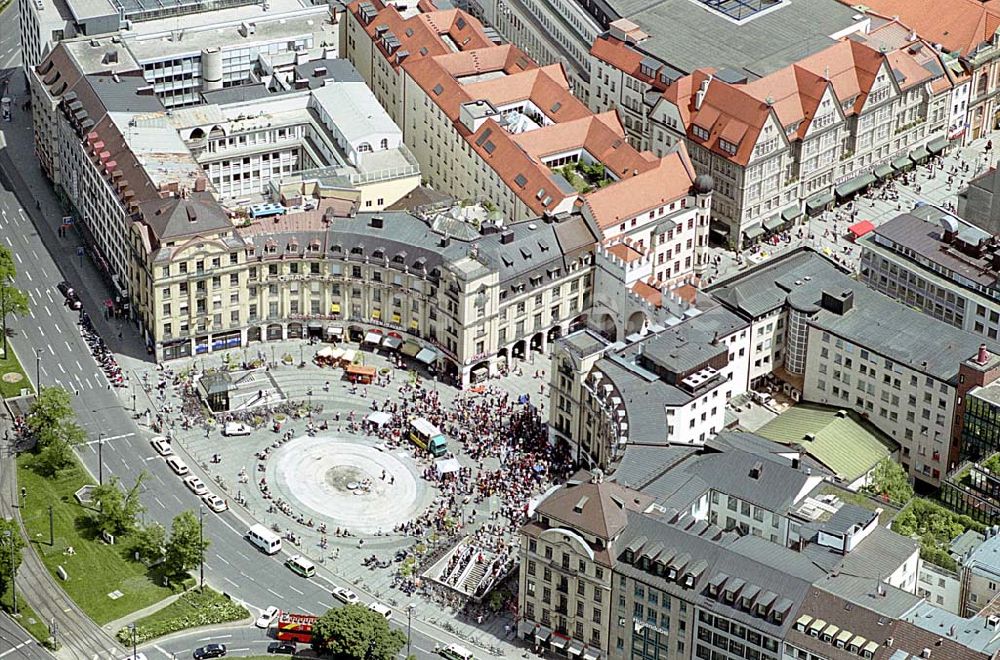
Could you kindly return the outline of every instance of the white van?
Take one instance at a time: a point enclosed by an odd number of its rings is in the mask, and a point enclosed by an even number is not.
[[[248,540],[260,550],[270,555],[276,554],[281,550],[282,544],[281,540],[279,536],[262,525],[256,524],[249,529],[247,533]]]
[[[237,422],[228,422],[224,424],[223,435],[228,437],[245,436],[251,435],[252,429],[248,425]]]
[[[463,646],[456,644],[450,644],[440,651],[441,656],[449,660],[474,660],[474,656],[473,653]]]
[[[373,602],[369,604],[368,609],[379,614],[383,616],[387,621],[391,619],[392,615],[392,610],[387,606],[383,604],[377,602]]]

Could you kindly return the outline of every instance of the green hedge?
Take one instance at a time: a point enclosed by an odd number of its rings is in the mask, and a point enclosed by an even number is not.
[[[190,591],[181,596],[178,600],[164,608],[138,621],[136,625],[136,643],[140,644],[158,637],[182,630],[208,625],[213,625],[245,619],[251,614],[241,605],[210,589],[203,592]],[[127,646],[132,645],[132,631],[128,626],[118,631],[116,636],[119,642]]]

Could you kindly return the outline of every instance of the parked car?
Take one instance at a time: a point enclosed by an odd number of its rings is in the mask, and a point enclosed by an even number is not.
[[[202,496],[202,500],[208,508],[217,513],[227,510],[228,506],[227,502],[217,495],[213,493],[208,493]]]
[[[269,628],[280,613],[280,610],[275,606],[270,606],[264,610],[256,620],[255,625],[260,628]]]
[[[223,434],[228,437],[239,436],[249,436],[252,431],[251,427],[245,424],[237,422],[227,422],[224,427]]]
[[[208,488],[200,478],[195,475],[190,475],[183,480],[185,484],[195,495],[201,496],[208,493]]]
[[[275,641],[268,644],[267,649],[267,653],[278,654],[289,654],[294,655],[296,651],[296,646],[295,642],[283,641]]]
[[[183,476],[189,473],[189,469],[182,459],[175,455],[171,455],[166,458],[166,464],[178,475]]]
[[[152,446],[157,453],[162,456],[170,456],[173,452],[172,447],[168,439],[162,436],[156,436],[150,440]]]
[[[335,598],[346,604],[356,604],[359,602],[359,598],[355,592],[343,587],[338,587],[332,590],[331,595]]]
[[[78,310],[82,307],[82,303],[72,286],[66,281],[62,281],[56,286],[65,299],[65,304],[69,306],[71,309]]]
[[[224,657],[227,653],[227,647],[223,644],[209,644],[195,649],[192,657],[196,660],[202,660],[212,658]]]
[[[392,610],[387,606],[383,604],[377,602],[373,602],[369,604],[368,608],[372,611],[382,615],[387,621],[391,619],[392,615]]]

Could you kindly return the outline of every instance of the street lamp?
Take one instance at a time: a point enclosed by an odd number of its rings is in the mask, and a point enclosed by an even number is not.
[[[99,485],[103,485],[103,456],[102,450],[104,442],[103,437],[103,432],[99,432],[98,447],[99,473]]]
[[[16,595],[15,574],[14,549],[14,539],[11,530],[4,530],[3,537],[6,545],[9,545],[10,576],[11,580],[11,588],[13,612],[14,616],[17,616],[18,611]]]
[[[199,540],[200,562],[200,591],[204,592],[204,537],[203,533],[204,509],[203,505],[199,505]]]
[[[411,632],[412,612],[415,607],[415,603],[410,603],[407,607],[407,658],[409,658],[411,654]]]
[[[41,387],[40,374],[40,367],[41,349],[35,348],[36,358],[36,389],[39,391],[36,393],[40,394]]]
[[[128,660],[137,660],[137,628],[134,622],[127,625],[131,633],[133,652],[132,657]]]

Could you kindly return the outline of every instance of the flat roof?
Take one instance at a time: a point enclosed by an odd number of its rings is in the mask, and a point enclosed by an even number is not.
[[[847,30],[858,22],[854,18],[857,11],[835,0],[794,0],[783,2],[748,19],[737,21],[720,13],[698,0],[603,0],[613,12],[635,23],[650,36],[634,47],[638,50],[687,73],[701,67],[728,68],[743,71],[754,77],[760,77],[786,66],[833,44],[831,36]]]
[[[84,22],[88,19],[118,14],[117,13],[117,7],[109,0],[67,0],[67,6],[73,18],[80,22]]]

